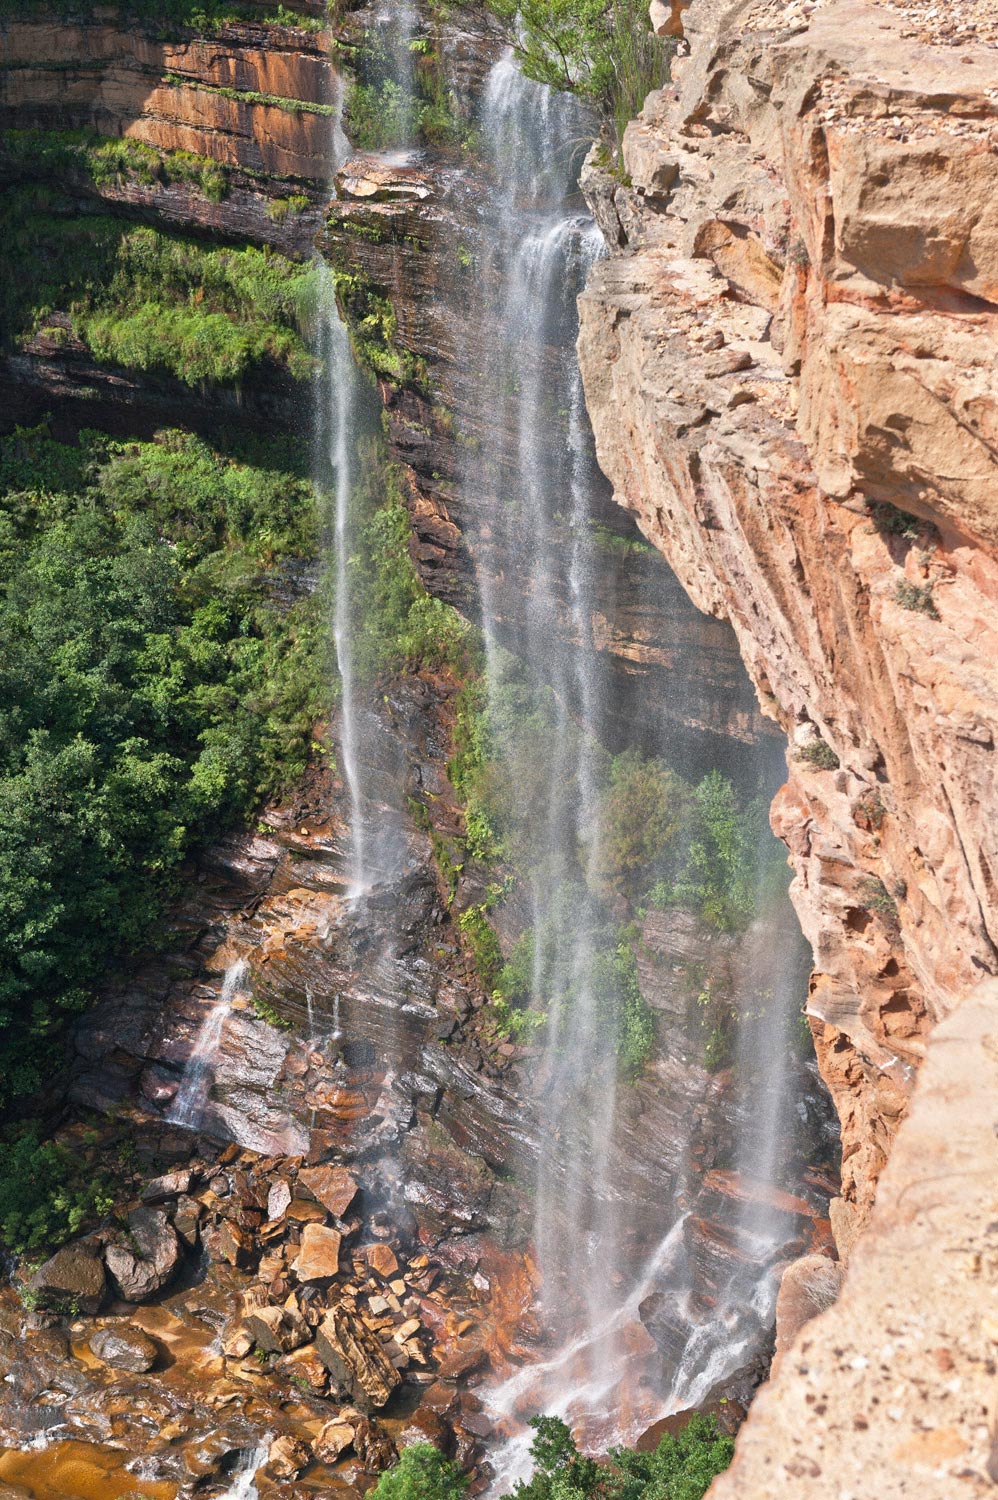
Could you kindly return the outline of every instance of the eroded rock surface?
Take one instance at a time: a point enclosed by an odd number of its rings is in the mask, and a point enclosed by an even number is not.
[[[993,52],[910,42],[898,10],[847,0],[796,14],[774,6],[734,7],[702,1],[684,13],[692,55],[677,61],[674,85],[652,95],[624,141],[632,188],[592,177],[592,202],[616,254],[595,268],[582,304],[581,360],[601,463],[616,491],[703,609],[732,622],[763,707],[788,733],[790,777],[772,812],[797,872],[791,893],[816,959],[808,1009],[822,1067],[843,1123],[843,1197],[835,1218],[843,1249],[867,1214],[934,1022],[996,962],[994,747],[998,716],[994,601],[998,590],[990,480],[995,320],[987,289],[995,273]]]

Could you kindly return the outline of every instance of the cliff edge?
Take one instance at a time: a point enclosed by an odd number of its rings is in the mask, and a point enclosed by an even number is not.
[[[695,4],[687,10],[671,84],[652,95],[626,135],[618,174],[591,166],[587,190],[612,254],[595,268],[582,301],[581,362],[600,461],[616,492],[703,610],[732,624],[763,707],[787,732],[789,777],[772,810],[796,871],[791,894],[816,960],[807,1007],[821,1066],[842,1119],[843,1185],[833,1222],[842,1259],[870,1217],[882,1168],[893,1160],[840,1304],[800,1337],[750,1419],[732,1474],[711,1493],[748,1500],[789,1482],[792,1495],[860,1495],[862,1465],[884,1495],[973,1495],[992,1485],[982,1380],[993,1367],[979,1266],[986,1260],[989,1213],[975,1218],[975,1188],[994,1168],[991,1123],[973,1135],[996,965],[995,737],[998,720],[996,341],[998,334],[998,32],[992,7],[862,2]],[[918,1350],[919,1409],[908,1408],[896,1362],[905,1344]],[[920,1107],[891,1155],[929,1045]],[[960,1318],[975,1324],[960,1365]],[[914,1321],[899,1332],[898,1287]],[[977,1267],[963,1284],[955,1262],[965,1254]],[[963,1225],[954,1239],[945,1197]]]

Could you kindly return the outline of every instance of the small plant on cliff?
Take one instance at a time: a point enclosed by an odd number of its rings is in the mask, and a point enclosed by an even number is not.
[[[840,766],[840,760],[837,754],[827,742],[816,736],[798,749],[795,755],[796,760],[822,770],[837,770]]]
[[[879,917],[890,934],[895,937],[900,931],[898,908],[896,902],[882,881],[877,877],[867,877],[860,881],[857,888],[864,906]]]
[[[920,586],[902,578],[897,584],[895,590],[895,601],[902,607],[908,610],[924,613],[934,620],[939,620],[940,616],[934,601],[931,585]]]
[[[491,990],[502,967],[502,955],[497,935],[488,918],[484,904],[468,908],[458,919],[458,926],[469,945],[476,971],[482,984],[487,991]]]
[[[653,881],[656,869],[674,845],[688,815],[691,789],[658,758],[643,756],[639,750],[629,750],[615,757],[610,768],[609,784],[602,799],[592,867],[597,887],[608,893],[637,895]]]
[[[916,540],[920,532],[920,523],[914,516],[887,502],[874,502],[871,507],[871,515],[875,528],[883,534],[902,537],[908,540]]]

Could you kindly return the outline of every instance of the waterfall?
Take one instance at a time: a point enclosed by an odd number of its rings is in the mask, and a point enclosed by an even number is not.
[[[215,1067],[225,1022],[230,1013],[233,999],[242,987],[249,968],[244,960],[238,960],[226,972],[219,998],[199,1028],[178,1089],[167,1116],[171,1123],[196,1132],[201,1126],[214,1078]]]
[[[267,1460],[269,1451],[270,1441],[269,1435],[252,1449],[245,1450],[241,1455],[229,1486],[218,1500],[254,1500],[258,1493],[256,1475]]]
[[[541,1310],[554,1355],[492,1393],[498,1418],[529,1406],[579,1423],[601,1409],[622,1375],[621,1333],[636,1304],[613,1280],[618,1259],[616,1194],[610,1176],[618,1071],[599,978],[594,933],[600,922],[586,884],[598,852],[599,794],[595,745],[581,726],[595,726],[607,708],[606,670],[593,642],[595,465],[574,346],[577,296],[602,243],[596,227],[573,199],[572,161],[550,147],[585,134],[585,122],[574,103],[526,80],[509,53],[493,69],[486,86],[481,129],[503,197],[493,307],[482,323],[494,329],[483,388],[496,413],[495,431],[514,435],[510,452],[496,445],[485,460],[501,475],[505,493],[494,520],[490,551],[479,571],[491,691],[502,676],[501,644],[538,669],[554,724],[539,796],[539,837],[530,893],[534,938],[531,1004],[548,1014],[544,1050],[538,1069],[537,1105],[544,1142],[536,1180],[534,1234],[542,1285]],[[521,1473],[525,1444],[518,1440],[499,1458],[500,1483]]]
[[[354,603],[350,574],[350,556],[354,541],[351,506],[354,478],[352,453],[356,440],[356,372],[347,328],[338,312],[333,275],[322,262],[320,350],[321,362],[319,432],[325,435],[324,458],[334,495],[334,590],[333,636],[340,687],[340,767],[348,796],[350,832],[349,889],[351,896],[361,892],[368,882],[367,846],[360,748],[361,705],[356,679],[354,648]]]

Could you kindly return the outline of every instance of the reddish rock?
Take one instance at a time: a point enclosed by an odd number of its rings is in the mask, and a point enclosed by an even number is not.
[[[337,1166],[319,1166],[300,1170],[298,1179],[334,1217],[342,1219],[351,1206],[358,1192],[357,1182],[345,1168]]]
[[[273,1478],[294,1480],[300,1477],[308,1467],[312,1459],[312,1452],[308,1444],[302,1440],[289,1435],[283,1435],[276,1438],[271,1444],[268,1454],[267,1471]]]
[[[383,1407],[401,1380],[375,1335],[356,1317],[340,1305],[329,1311],[316,1330],[315,1345],[319,1356],[335,1382],[367,1414]]]
[[[395,1276],[399,1268],[398,1260],[389,1245],[382,1243],[369,1246],[365,1252],[368,1264],[382,1279],[387,1280]]]
[[[219,1257],[231,1265],[243,1269],[249,1269],[254,1264],[256,1247],[253,1234],[248,1230],[241,1227],[232,1220],[227,1219],[223,1221],[220,1227],[217,1242]]]
[[[355,1435],[353,1426],[339,1419],[333,1419],[321,1428],[314,1442],[315,1456],[324,1464],[334,1464],[347,1449],[353,1444]]]
[[[39,1305],[52,1308],[73,1307],[84,1313],[92,1314],[97,1312],[104,1298],[106,1285],[105,1268],[88,1244],[74,1244],[61,1249],[36,1271],[28,1284]]]
[[[259,1307],[245,1318],[245,1329],[259,1346],[268,1353],[288,1353],[309,1341],[311,1335],[307,1325],[299,1313],[283,1307]]]
[[[813,1318],[833,1305],[839,1295],[844,1277],[844,1268],[838,1263],[823,1255],[806,1255],[791,1263],[783,1273],[777,1298],[776,1315],[776,1347],[774,1359],[774,1370],[793,1342],[800,1329]]]

